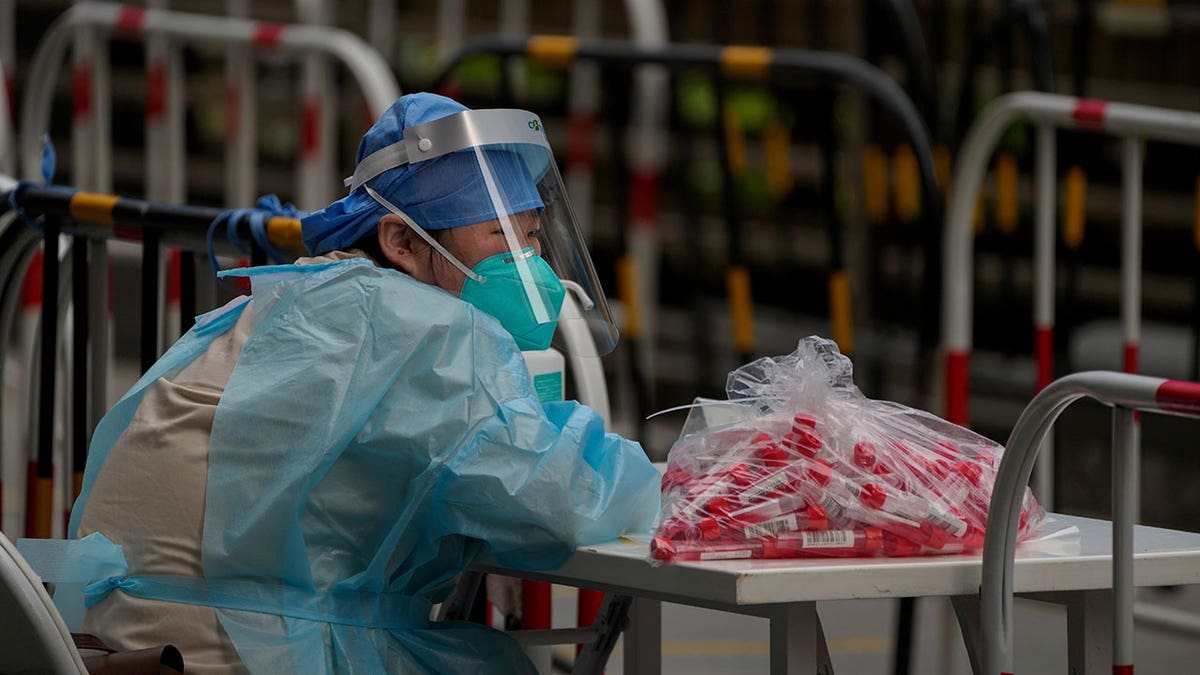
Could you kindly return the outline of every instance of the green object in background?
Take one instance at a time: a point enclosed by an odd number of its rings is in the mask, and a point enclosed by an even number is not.
[[[687,167],[687,175],[692,193],[710,204],[716,201],[720,196],[722,188],[722,180],[720,166],[715,162],[696,162]]]
[[[752,168],[743,174],[737,184],[742,206],[748,210],[759,211],[767,211],[775,202],[767,177],[766,171],[759,168]]]
[[[474,94],[486,95],[495,92],[500,87],[502,58],[494,55],[477,55],[464,60],[455,71],[458,82],[462,90]]]
[[[1008,127],[997,144],[997,151],[1009,152],[1015,155],[1020,156],[1025,153],[1029,145],[1029,125],[1024,122],[1017,122]]]
[[[740,117],[743,131],[748,135],[757,135],[762,133],[767,123],[778,118],[778,112],[775,100],[768,89],[761,87],[740,87],[730,91],[728,101]]]
[[[694,71],[682,74],[679,78],[677,90],[680,117],[686,126],[693,128],[711,127],[715,122],[717,117],[717,106],[715,89],[708,74]]]
[[[562,69],[550,68],[534,64],[528,64],[526,71],[526,92],[529,103],[534,105],[548,107],[561,100],[566,96],[566,78]]]

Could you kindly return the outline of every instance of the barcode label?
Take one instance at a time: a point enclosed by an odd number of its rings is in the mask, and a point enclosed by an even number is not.
[[[801,532],[803,548],[852,548],[854,543],[854,532],[850,530],[812,531]]]
[[[939,527],[950,532],[954,537],[960,537],[964,535],[968,528],[967,523],[961,519],[955,517],[951,517],[939,511],[930,514],[928,520]]]
[[[700,561],[737,559],[745,559],[753,557],[751,549],[741,549],[739,550],[713,551],[704,551],[699,554]]]
[[[826,494],[821,497],[820,504],[829,517],[836,519],[842,519],[844,515],[844,509],[840,503],[835,500],[832,496]]]
[[[778,472],[750,486],[739,495],[739,500],[744,504],[749,504],[757,500],[768,493],[773,492],[790,482],[791,477],[786,470],[779,470]]]
[[[757,524],[748,527],[743,531],[746,538],[757,538],[765,536],[772,535],[785,531],[793,531],[799,529],[795,514],[786,514],[786,515]]]

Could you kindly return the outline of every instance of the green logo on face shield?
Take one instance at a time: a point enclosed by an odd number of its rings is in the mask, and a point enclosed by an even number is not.
[[[472,269],[483,281],[466,278],[460,298],[496,318],[514,338],[522,350],[539,350],[548,348],[552,340],[566,290],[545,259],[533,253],[533,248],[524,248],[520,257],[507,252],[485,258]]]
[[[540,122],[536,119],[530,119],[528,123],[529,129],[540,132],[541,128]]]

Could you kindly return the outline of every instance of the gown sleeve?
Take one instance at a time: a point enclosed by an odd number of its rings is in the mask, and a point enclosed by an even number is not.
[[[561,565],[578,546],[616,539],[624,532],[649,530],[658,513],[660,476],[638,443],[604,431],[604,422],[595,410],[574,402],[540,403],[526,381],[530,378],[519,353],[512,347],[491,345],[486,355],[477,355],[482,391],[489,395],[496,412],[482,420],[468,433],[441,475],[433,499],[441,531],[481,539],[502,566],[543,570]]]

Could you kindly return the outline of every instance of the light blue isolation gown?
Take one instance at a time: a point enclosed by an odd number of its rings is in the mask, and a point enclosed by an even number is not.
[[[149,382],[177,373],[250,307],[254,325],[217,407],[210,441],[202,552],[204,578],[140,577],[106,571],[89,579],[88,602],[95,605],[111,592],[215,607],[245,666],[255,673],[533,672],[512,638],[477,624],[427,622],[430,606],[447,598],[459,573],[486,547],[505,566],[533,569],[557,567],[579,546],[650,528],[659,506],[659,476],[637,444],[605,432],[597,412],[573,402],[539,404],[521,353],[497,321],[441,290],[361,259],[329,263],[256,268],[232,272],[252,278],[253,303],[233,304],[204,316],[104,418],[96,432],[71,530],[73,537],[101,464],[131,418]],[[110,564],[119,550],[83,557]]]

